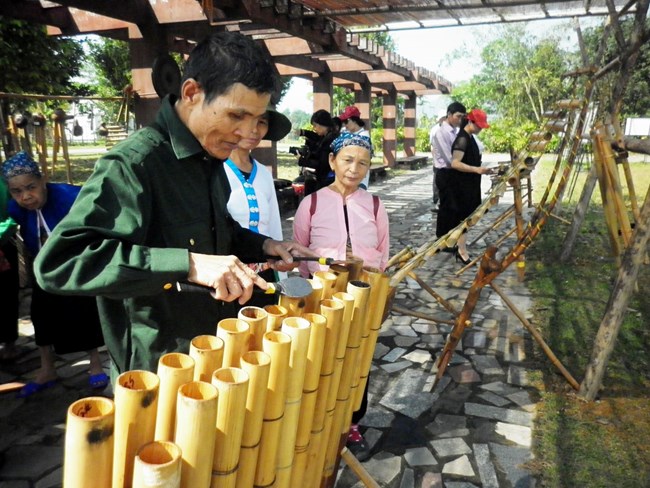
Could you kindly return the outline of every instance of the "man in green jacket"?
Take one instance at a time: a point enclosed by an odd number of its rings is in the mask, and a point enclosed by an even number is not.
[[[55,293],[97,296],[105,341],[115,369],[113,374],[136,369],[155,371],[161,355],[173,351],[188,352],[190,339],[203,334],[215,334],[219,319],[236,316],[231,302],[244,303],[250,299],[254,285],[266,290],[268,284],[243,263],[265,260],[264,255],[280,256],[271,265],[285,272],[295,267],[291,256],[313,256],[312,252],[296,243],[274,240],[239,226],[228,214],[226,209],[230,188],[222,164],[243,137],[253,131],[266,111],[272,94],[277,93],[279,82],[271,60],[253,40],[240,34],[219,32],[198,44],[187,61],[179,95],[166,97],[153,125],[137,132],[100,158],[67,217],[57,226],[35,261],[36,278],[43,289]],[[185,281],[212,287],[212,294],[178,293],[173,285],[178,281]]]

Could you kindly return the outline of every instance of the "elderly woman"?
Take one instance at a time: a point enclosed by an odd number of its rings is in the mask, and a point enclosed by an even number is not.
[[[372,152],[370,139],[366,136],[344,132],[332,143],[329,163],[335,175],[334,182],[303,199],[296,213],[294,221],[294,240],[306,246],[319,255],[333,258],[337,260],[345,260],[353,257],[362,259],[364,266],[384,270],[389,256],[389,228],[386,210],[378,197],[369,193],[359,186],[369,169]],[[362,461],[369,457],[370,451],[360,432],[358,423],[365,413],[367,407],[368,381],[360,409],[353,413],[352,420],[346,447]],[[306,277],[321,269],[328,269],[316,263],[301,263],[300,273]]]
[[[492,172],[490,168],[482,167],[482,156],[476,137],[483,129],[489,128],[486,112],[479,109],[473,109],[468,114],[466,120],[461,126],[460,130],[452,146],[452,158],[450,178],[451,183],[452,205],[450,210],[453,214],[453,226],[455,227],[472,214],[481,203],[481,176]],[[466,234],[463,233],[457,244],[456,259],[467,265],[471,260],[466,247]]]
[[[35,341],[40,353],[41,367],[33,381],[26,384],[18,394],[19,398],[25,398],[56,385],[58,378],[56,369],[54,352],[65,353],[87,351],[89,355],[89,387],[94,388],[105,388],[110,380],[104,371],[97,348],[104,345],[95,297],[73,297],[56,295],[43,291],[34,280],[30,313],[35,332]],[[53,229],[69,211],[79,192],[81,187],[59,183],[47,183],[42,176],[38,166],[26,152],[20,152],[2,164],[2,175],[13,199],[8,208],[9,214],[19,226],[21,236],[32,258],[38,254]]]

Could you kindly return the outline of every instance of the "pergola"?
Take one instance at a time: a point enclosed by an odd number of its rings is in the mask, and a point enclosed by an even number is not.
[[[136,124],[141,125],[151,121],[159,105],[159,99],[152,81],[152,66],[170,52],[188,53],[199,40],[215,29],[235,30],[250,36],[264,45],[274,60],[279,74],[310,79],[313,84],[313,109],[331,110],[333,86],[341,86],[353,91],[363,119],[369,120],[371,97],[383,97],[384,165],[393,166],[396,158],[395,132],[398,95],[404,97],[404,150],[407,157],[415,152],[416,99],[421,95],[451,92],[452,85],[444,78],[360,36],[362,32],[500,23],[581,16],[598,16],[633,11],[636,0],[559,0],[541,1],[517,0],[324,0],[122,0],[118,2],[102,0],[3,0],[0,4],[0,15],[46,25],[52,35],[94,34],[129,41],[133,76],[133,90],[139,97],[135,108]],[[275,161],[274,150],[265,160]]]

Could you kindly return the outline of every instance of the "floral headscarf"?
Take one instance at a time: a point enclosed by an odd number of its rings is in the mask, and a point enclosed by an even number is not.
[[[341,133],[331,144],[329,149],[334,153],[335,157],[343,147],[350,146],[359,146],[368,149],[372,158],[373,152],[372,144],[369,137],[364,135],[350,133],[346,131]]]
[[[38,164],[32,159],[28,153],[24,151],[21,151],[16,154],[5,161],[2,165],[2,175],[5,180],[8,180],[14,177],[27,174],[40,177],[41,173]]]

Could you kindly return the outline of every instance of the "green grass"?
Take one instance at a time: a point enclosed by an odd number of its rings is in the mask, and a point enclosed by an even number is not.
[[[613,353],[608,364],[599,398],[591,403],[581,401],[543,353],[536,354],[542,373],[536,380],[543,393],[535,428],[535,467],[542,479],[541,487],[633,488],[650,487],[650,302],[647,298],[650,291],[650,278],[646,265],[642,265],[638,279],[638,289],[630,301]],[[576,380],[581,382],[593,349],[593,342],[603,316],[618,270],[611,248],[597,186],[589,210],[569,262],[561,264],[558,260],[567,225],[551,218],[527,252],[528,272],[526,281],[534,298],[534,323],[542,332],[549,346]],[[639,162],[631,165],[640,205],[650,181],[650,164]],[[581,187],[578,183],[574,198],[563,202],[563,217],[570,221]],[[545,174],[550,174],[549,165],[541,162],[535,170],[541,196]]]

